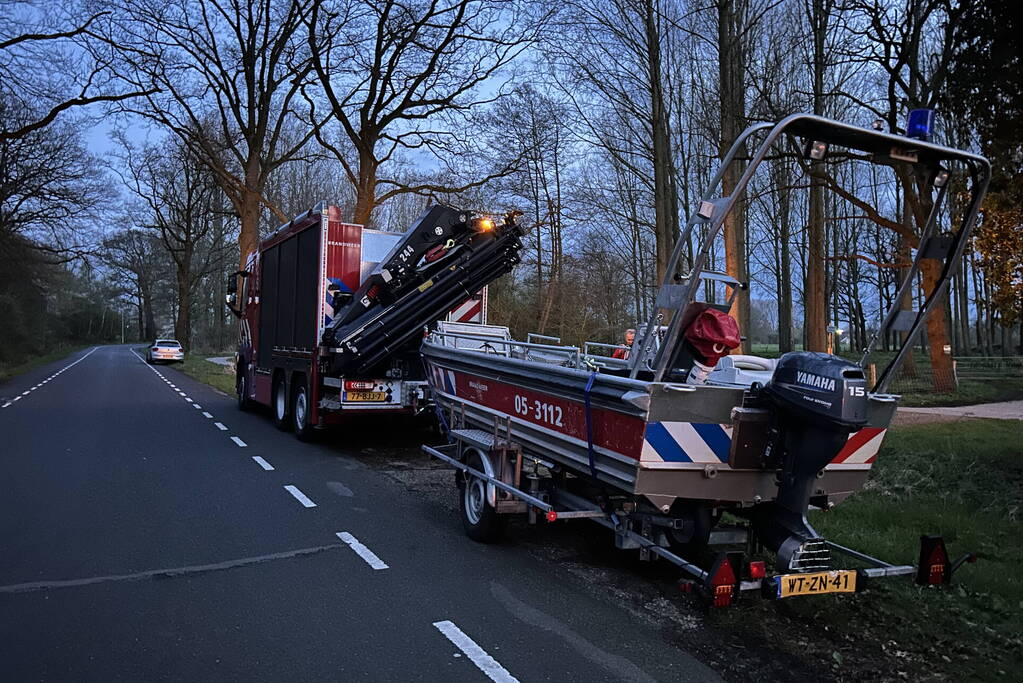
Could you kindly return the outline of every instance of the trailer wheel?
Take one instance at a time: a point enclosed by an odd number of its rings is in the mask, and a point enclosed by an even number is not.
[[[686,503],[677,500],[670,513],[674,516],[688,518],[691,522],[691,526],[683,531],[668,529],[667,534],[670,549],[685,558],[695,558],[707,548],[711,532],[716,524],[718,519],[713,515],[711,508],[705,505]]]
[[[313,439],[315,431],[310,421],[310,410],[306,378],[302,377],[296,380],[293,392],[292,415],[294,419],[294,430],[298,439],[302,441],[309,441]]]
[[[238,375],[236,383],[236,389],[238,406],[241,411],[250,411],[254,408],[254,403],[249,397],[249,389],[245,371],[243,369]]]
[[[466,473],[461,487],[460,506],[461,516],[466,534],[475,541],[485,543],[496,542],[503,536],[507,521],[506,516],[499,515],[488,501],[486,481]],[[466,460],[468,466],[481,472],[487,472],[482,456],[478,451],[472,450]]]
[[[274,380],[272,395],[273,418],[275,426],[282,431],[288,431],[292,428],[292,423],[290,419],[289,402],[287,392],[287,385],[282,376]]]

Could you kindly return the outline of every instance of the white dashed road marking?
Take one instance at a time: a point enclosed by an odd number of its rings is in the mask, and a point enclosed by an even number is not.
[[[215,422],[214,424],[218,429],[222,431],[226,431],[228,429],[226,426],[219,422]]]
[[[260,456],[252,456],[253,460],[258,464],[266,471],[271,471],[275,468],[263,458]]]
[[[293,485],[285,485],[284,488],[306,508],[316,507],[316,504],[297,488]]]
[[[212,419],[213,416],[209,413],[207,412],[203,412],[202,414],[204,417]]]
[[[439,621],[432,624],[473,662],[483,673],[496,683],[517,683],[517,680],[492,657],[488,654],[474,641],[450,621]]]
[[[375,570],[380,570],[387,569],[390,567],[385,563],[374,553],[351,534],[347,532],[338,532],[336,535],[344,542],[369,565]]]
[[[232,436],[231,439],[233,441],[240,447],[247,447],[247,444],[237,436]]]

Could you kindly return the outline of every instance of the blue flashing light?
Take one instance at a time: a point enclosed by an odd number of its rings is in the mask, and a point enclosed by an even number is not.
[[[909,112],[907,131],[907,137],[913,138],[925,141],[930,141],[932,136],[934,121],[935,111],[931,109],[916,109]]]

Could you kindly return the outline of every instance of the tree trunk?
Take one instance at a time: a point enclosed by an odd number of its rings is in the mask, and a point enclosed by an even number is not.
[[[260,203],[258,195],[253,192],[244,192],[241,198],[240,223],[240,228],[238,241],[240,258],[239,270],[244,270],[250,255],[256,252],[259,242],[259,231]],[[239,288],[242,285],[239,280]]]
[[[371,228],[372,213],[376,206],[376,193],[378,162],[369,151],[360,152],[359,179],[356,191],[356,201],[353,213],[353,222]]]
[[[720,117],[721,134],[719,142],[719,155],[723,159],[745,125],[745,67],[740,24],[746,0],[718,0],[718,34]],[[741,197],[723,223],[726,272],[741,282],[747,282],[745,203]],[[748,335],[741,348],[743,353],[751,352],[748,334],[750,327],[749,294],[748,289],[739,291],[729,315],[735,318],[740,329]],[[746,164],[737,158],[728,168],[722,178],[722,194],[727,197],[733,193],[744,170]]]
[[[140,332],[144,340],[153,340],[156,336],[156,331],[155,320],[152,303],[152,295],[147,285],[140,288],[139,296],[141,305],[140,318],[143,322]]]
[[[825,351],[827,347],[827,326],[825,268],[824,203],[824,185],[813,171],[822,170],[820,161],[811,164],[811,183],[809,191],[809,218],[807,228],[808,253],[804,294],[804,333],[807,351]],[[830,16],[829,9],[823,0],[812,0],[810,16],[813,45],[813,61],[811,65],[813,80],[813,110],[815,115],[824,115],[824,88],[825,46]]]
[[[662,87],[660,40],[657,24],[657,9],[654,5],[654,0],[647,0],[645,7],[646,44],[648,67],[648,80],[653,151],[653,164],[655,195],[655,223],[657,282],[664,281],[674,245],[677,208],[672,201],[671,154],[669,127]]]
[[[778,330],[779,348],[780,354],[793,351],[792,336],[792,296],[790,244],[791,234],[791,200],[790,177],[782,162],[777,162],[780,171],[778,179],[780,214],[779,259]]]
[[[933,378],[934,391],[941,393],[950,393],[956,390],[956,385],[953,370],[952,355],[943,351],[946,345],[951,346],[946,314],[945,295],[944,293],[927,316],[926,327]],[[924,259],[921,263],[922,284],[925,295],[929,295],[937,286],[941,272],[941,262],[934,259]]]
[[[190,349],[190,340],[191,322],[190,318],[191,300],[190,274],[191,268],[191,249],[186,247],[176,265],[176,279],[178,299],[178,307],[175,322],[175,336],[186,352]]]
[[[819,179],[812,177],[809,193],[809,219],[807,229],[807,240],[808,252],[804,298],[804,326],[807,351],[825,351],[827,347],[827,331],[824,241],[824,206],[823,187]]]

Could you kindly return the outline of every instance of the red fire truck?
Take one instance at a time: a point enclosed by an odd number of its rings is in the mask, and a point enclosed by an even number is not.
[[[314,431],[353,415],[387,412],[417,415],[431,405],[419,349],[424,330],[440,319],[485,322],[486,284],[507,271],[517,262],[522,240],[512,213],[499,222],[487,216],[443,206],[429,207],[409,231],[402,233],[373,230],[343,221],[340,209],[322,204],[276,229],[248,260],[246,269],[231,276],[227,303],[240,320],[235,382],[240,409],[269,405],[276,425],[283,430],[294,430],[299,439],[309,439]]]

